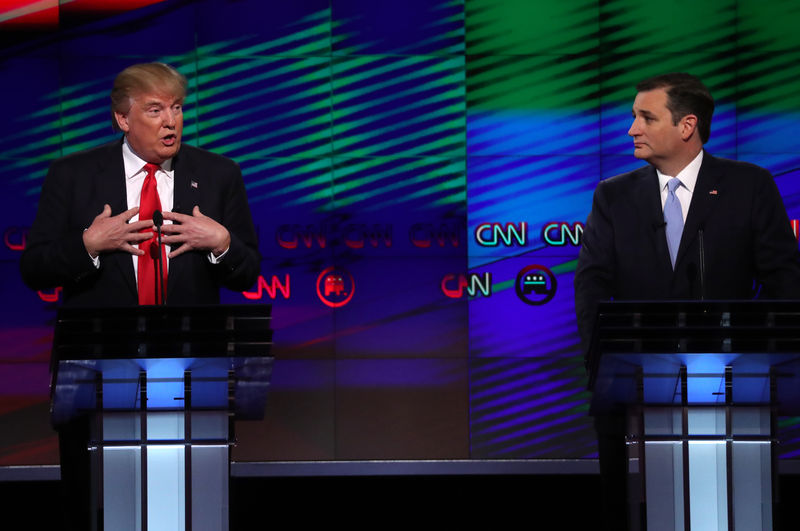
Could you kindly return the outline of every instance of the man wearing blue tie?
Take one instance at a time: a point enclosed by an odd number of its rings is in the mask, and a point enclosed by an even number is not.
[[[635,157],[650,163],[645,167],[602,181],[595,191],[591,213],[587,220],[574,281],[576,313],[583,352],[588,350],[598,302],[609,300],[727,299],[776,298],[800,298],[800,252],[776,184],[768,171],[755,165],[714,157],[702,149],[710,136],[714,99],[700,80],[684,72],[655,76],[639,83],[632,110],[633,122],[628,132],[633,139]],[[624,418],[604,416],[595,419],[603,480],[608,529],[625,529]]]

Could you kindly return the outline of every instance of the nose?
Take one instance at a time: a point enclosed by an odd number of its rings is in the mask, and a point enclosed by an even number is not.
[[[634,118],[629,129],[627,134],[632,137],[636,136],[636,135],[640,134],[639,126],[638,123],[638,119]]]
[[[168,109],[163,113],[164,119],[164,126],[170,128],[174,128],[176,123],[176,111],[172,109]]]

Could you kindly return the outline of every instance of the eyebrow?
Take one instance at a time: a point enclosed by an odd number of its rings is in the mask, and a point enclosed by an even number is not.
[[[653,113],[645,109],[641,109],[640,111],[639,109],[639,114],[644,116],[647,117],[655,118],[657,116]],[[632,116],[636,117],[637,113],[636,110],[632,108]]]
[[[143,107],[150,107],[154,106],[163,107],[169,107],[177,104],[182,106],[185,98],[178,98],[169,103],[164,104],[161,100],[149,100],[142,103]]]

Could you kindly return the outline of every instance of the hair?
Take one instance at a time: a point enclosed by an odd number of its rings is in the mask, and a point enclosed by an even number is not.
[[[677,125],[680,120],[688,114],[694,114],[697,118],[697,127],[702,143],[706,143],[710,137],[712,116],[714,111],[714,101],[708,88],[696,77],[687,73],[669,73],[645,79],[636,85],[637,92],[646,92],[657,89],[665,89],[668,97],[667,108],[671,113],[673,124]]]
[[[110,95],[111,99],[111,114],[112,126],[115,131],[120,131],[114,112],[126,113],[130,111],[133,98],[140,94],[156,92],[163,92],[181,98],[185,98],[188,84],[187,79],[170,65],[156,62],[137,64],[128,67],[117,75]]]

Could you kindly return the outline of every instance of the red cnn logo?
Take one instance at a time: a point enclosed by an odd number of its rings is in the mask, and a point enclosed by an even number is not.
[[[51,294],[43,291],[38,291],[37,294],[42,301],[47,302],[57,302],[59,299],[62,291],[62,287],[56,287]]]
[[[463,297],[465,291],[471,297],[475,297],[479,291],[485,297],[491,296],[492,292],[492,274],[487,272],[486,273],[452,274],[446,274],[442,279],[440,285],[443,294],[450,298],[459,298]]]
[[[374,224],[370,226],[363,224],[350,224],[345,229],[344,243],[351,249],[360,249],[365,247],[366,242],[372,247],[376,249],[382,240],[385,247],[392,247],[392,226],[387,224]]]
[[[251,292],[244,291],[242,293],[244,297],[250,300],[255,300],[263,298],[263,292],[266,291],[269,298],[276,299],[278,290],[280,291],[284,299],[289,299],[291,295],[290,282],[290,275],[286,274],[284,277],[284,282],[282,285],[277,276],[273,275],[271,278],[271,282],[269,285],[263,276],[259,275],[257,283],[257,287],[255,291]]]
[[[460,228],[455,225],[444,224],[436,225],[428,223],[416,223],[409,228],[409,238],[413,245],[419,248],[431,248],[433,243],[437,243],[439,247],[445,247],[449,244],[453,247],[459,247],[460,239]]]
[[[4,234],[4,242],[7,248],[13,251],[21,251],[25,249],[28,230],[26,228],[14,227],[9,227]]]
[[[276,241],[282,248],[289,249],[297,249],[301,241],[307,248],[313,248],[315,240],[319,248],[325,248],[327,244],[327,239],[325,233],[320,229],[313,225],[302,226],[295,224],[286,224],[279,227],[276,233]]]

